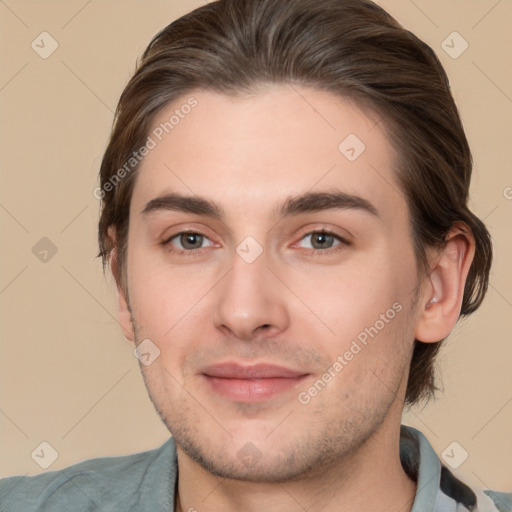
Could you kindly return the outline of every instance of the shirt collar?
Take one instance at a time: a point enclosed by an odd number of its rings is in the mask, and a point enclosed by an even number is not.
[[[441,494],[439,489],[441,474],[441,463],[436,453],[425,436],[418,430],[409,426],[401,426],[400,449],[400,457],[404,470],[417,482],[417,489],[411,512],[436,512],[436,504]],[[174,493],[177,482],[178,473],[176,447],[172,437],[166,444],[166,448],[171,451],[170,456],[170,483],[167,479],[167,484],[172,483],[167,487],[168,493],[166,506],[170,506],[169,510],[174,510]],[[454,505],[454,501],[449,499]]]
[[[416,480],[417,485],[417,489],[411,512],[434,512],[438,498],[441,472],[441,465],[440,460],[427,439],[419,430],[406,426],[401,426],[400,453],[400,457],[405,470],[408,474]]]

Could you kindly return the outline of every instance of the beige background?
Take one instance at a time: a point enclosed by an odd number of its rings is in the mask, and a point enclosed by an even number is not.
[[[45,440],[59,453],[50,469],[57,469],[87,458],[130,453],[159,446],[168,436],[147,397],[131,345],[122,336],[115,319],[115,294],[111,283],[103,277],[100,262],[95,257],[98,202],[93,196],[100,159],[105,147],[117,99],[134,68],[135,61],[155,33],[170,21],[203,3],[199,0],[143,1],[0,1],[0,33],[2,53],[0,76],[1,128],[1,166],[0,225],[2,232],[0,287],[1,326],[0,475],[35,474],[43,471],[30,455]],[[472,484],[512,491],[512,274],[509,267],[512,257],[512,143],[512,77],[510,59],[512,44],[512,2],[508,0],[379,0],[399,21],[434,47],[448,71],[474,153],[475,173],[471,194],[474,211],[485,220],[494,238],[496,256],[488,295],[482,309],[456,328],[439,361],[445,388],[438,401],[406,413],[404,421],[422,429],[440,455],[454,440],[459,444],[449,454],[460,459],[466,450],[469,455],[456,472]],[[43,60],[30,45],[45,30],[58,42],[58,50]],[[440,45],[455,30],[469,43],[469,48],[455,60]],[[48,237],[58,250],[43,263],[31,250],[42,237]]]

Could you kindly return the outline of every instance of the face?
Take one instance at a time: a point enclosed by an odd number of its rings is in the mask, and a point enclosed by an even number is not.
[[[417,278],[407,207],[394,175],[395,155],[381,123],[346,100],[320,90],[274,85],[251,96],[230,97],[211,92],[195,92],[160,111],[150,135],[156,144],[141,163],[132,198],[126,263],[129,304],[137,344],[143,342],[150,364],[140,364],[151,399],[176,441],[180,455],[221,476],[254,481],[284,481],[300,477],[341,458],[354,456],[368,439],[400,419],[414,337],[415,311],[413,307]],[[189,100],[198,103],[160,140],[154,135],[178,108]]]

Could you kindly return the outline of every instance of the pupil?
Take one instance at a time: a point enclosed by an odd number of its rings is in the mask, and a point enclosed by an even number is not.
[[[330,247],[332,244],[333,239],[332,235],[331,235],[324,233],[317,233],[313,235],[312,243],[313,247],[317,248],[321,248]]]
[[[181,236],[181,242],[183,247],[185,248],[192,249],[196,248],[201,245],[202,237],[202,236],[197,234],[191,233],[186,233]]]

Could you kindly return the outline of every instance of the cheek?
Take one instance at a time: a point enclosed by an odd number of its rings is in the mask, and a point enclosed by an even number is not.
[[[163,342],[172,338],[186,326],[192,326],[197,325],[198,316],[202,313],[200,305],[202,300],[211,288],[211,284],[183,276],[170,276],[166,273],[146,272],[134,273],[130,281],[132,313],[145,337],[152,337]]]
[[[309,309],[313,311],[338,335],[353,336],[366,327],[372,325],[388,310],[398,301],[402,304],[409,288],[409,281],[408,272],[398,271],[393,265],[384,263],[382,258],[371,259],[367,258],[358,260],[354,260],[338,267],[333,266],[321,268],[313,273],[301,273],[299,268],[289,274],[288,280],[295,283],[293,288],[297,295]]]
[[[176,326],[198,303],[207,290],[207,284],[202,276],[193,276],[185,269],[176,267],[172,268],[165,264],[164,259],[152,248],[148,250],[134,243],[128,253],[128,283],[132,313],[140,331],[139,335],[157,340],[162,340],[169,336]]]
[[[409,308],[412,297],[411,292],[415,277],[414,263],[405,258],[395,265],[396,256],[383,250],[379,257],[354,259],[350,265],[322,270],[323,274],[317,273],[297,281],[297,293],[318,318],[308,318],[295,312],[296,331],[316,339],[317,347],[331,363],[341,356],[344,376],[339,382],[354,381],[354,385],[361,384],[368,378],[388,381],[390,375],[400,371],[409,354],[413,339],[413,333],[410,328]]]

